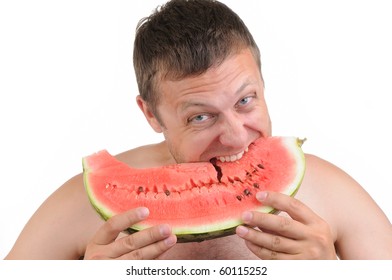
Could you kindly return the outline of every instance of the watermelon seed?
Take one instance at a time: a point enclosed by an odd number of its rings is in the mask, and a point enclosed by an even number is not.
[[[261,163],[257,165],[260,169],[265,169],[265,168]]]
[[[251,192],[247,189],[245,189],[244,192],[245,195],[247,196],[251,195]]]
[[[139,185],[138,190],[139,193],[144,191],[143,187],[141,185],[140,187]]]
[[[259,184],[258,183],[254,183],[253,186],[255,188],[259,189]]]
[[[237,195],[236,197],[240,202],[242,199],[243,198],[239,195]]]
[[[234,180],[242,183],[242,182],[241,178],[237,177],[234,177]]]
[[[112,185],[111,183],[107,183],[105,186],[105,190],[106,188],[108,191],[109,187],[111,191],[112,190],[116,188],[118,186],[115,184]]]
[[[170,195],[170,191],[169,190],[165,190],[165,193],[168,197]]]
[[[198,187],[198,186],[195,181],[191,178],[190,181],[190,183],[193,188]]]

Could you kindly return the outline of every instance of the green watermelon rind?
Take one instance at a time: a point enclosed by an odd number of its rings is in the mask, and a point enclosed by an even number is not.
[[[240,212],[238,218],[235,218],[212,224],[196,227],[179,227],[173,228],[173,232],[177,237],[177,242],[198,242],[219,237],[222,237],[234,234],[236,227],[243,224],[243,223],[240,217],[241,213]],[[284,189],[281,193],[294,197],[298,191],[304,177],[306,165],[305,162],[305,156],[301,148],[303,141],[298,138],[292,137],[283,137],[283,143],[294,157],[297,170],[296,175],[291,184]],[[90,171],[86,159],[83,159],[83,178],[88,197],[95,210],[105,221],[112,217],[114,213],[104,205],[98,202],[91,190],[89,186],[88,177]],[[254,209],[248,209],[251,211],[255,211],[263,213],[268,213],[275,214],[280,211],[269,206],[261,206]],[[134,233],[145,229],[151,226],[141,223],[137,223],[125,230],[125,232]]]
[[[82,161],[83,169],[83,180],[86,192],[87,192],[88,197],[91,204],[94,208],[97,213],[106,221],[114,215],[114,213],[108,209],[96,199],[92,191],[91,192],[92,188],[89,187],[88,175],[90,174],[90,170],[88,166],[88,164],[85,158],[84,157]]]

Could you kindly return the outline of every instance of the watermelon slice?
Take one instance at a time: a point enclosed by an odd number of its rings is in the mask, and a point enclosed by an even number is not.
[[[105,221],[112,216],[130,209],[142,206],[149,208],[150,212],[149,218],[127,229],[130,233],[163,223],[170,224],[179,242],[198,241],[234,234],[236,226],[241,224],[241,213],[246,210],[274,213],[276,211],[270,207],[262,205],[255,197],[256,192],[264,190],[276,191],[292,196],[296,193],[302,181],[305,169],[305,159],[301,147],[303,141],[293,137],[271,137],[259,139],[249,146],[249,150],[245,153],[241,159],[233,162],[223,162],[215,160],[210,162],[187,163],[177,164],[153,168],[139,169],[131,167],[117,159],[104,150],[83,158],[84,184],[91,203]]]

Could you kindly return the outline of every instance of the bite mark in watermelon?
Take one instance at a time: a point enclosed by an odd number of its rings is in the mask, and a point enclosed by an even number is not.
[[[271,137],[259,139],[249,146],[249,151],[245,153],[241,159],[234,162],[222,162],[218,161],[177,164],[159,167],[140,169],[131,167],[117,159],[104,150],[83,158],[84,185],[91,203],[104,220],[130,209],[142,206],[149,208],[150,212],[149,218],[126,229],[131,233],[159,224],[165,223],[170,224],[179,242],[199,241],[234,234],[236,227],[242,223],[241,216],[243,211],[257,211],[267,213],[274,213],[275,209],[261,204],[255,197],[256,192],[266,190],[279,192],[292,196],[296,193],[302,181],[305,170],[305,159],[301,147],[303,141],[293,137]]]

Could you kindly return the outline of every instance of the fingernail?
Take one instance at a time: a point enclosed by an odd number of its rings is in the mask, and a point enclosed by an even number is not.
[[[170,227],[167,225],[161,225],[160,224],[159,229],[161,236],[165,237],[166,236],[170,235],[171,231]]]
[[[167,246],[171,246],[175,244],[177,240],[177,239],[175,235],[172,235],[170,236],[164,240],[164,242]]]
[[[138,215],[139,219],[146,219],[144,218],[148,217],[149,213],[149,209],[145,207],[140,207],[138,210]]]
[[[267,192],[260,192],[256,193],[256,199],[260,201],[264,201],[265,200],[267,196]]]
[[[242,216],[242,220],[246,223],[250,222],[252,220],[253,214],[251,212],[247,211],[243,213]]]
[[[249,229],[247,227],[243,226],[238,226],[236,231],[238,235],[242,237],[246,235],[249,231]]]

